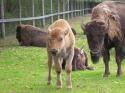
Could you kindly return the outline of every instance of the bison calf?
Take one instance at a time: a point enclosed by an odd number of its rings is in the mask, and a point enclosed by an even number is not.
[[[42,47],[46,47],[47,33],[41,29],[37,27],[35,27],[31,25],[26,25],[20,24],[22,25],[18,25],[16,31],[16,37],[18,41],[21,46],[35,46]]]
[[[47,39],[48,37],[47,43],[48,59],[48,70],[49,68],[48,77],[48,84],[52,83],[51,82],[51,71],[52,61],[54,61],[56,71],[57,75],[57,84],[56,82],[57,88],[61,88],[62,86],[61,76],[62,64],[63,60],[67,61],[66,62],[66,66],[65,67],[67,74],[67,88],[72,88],[71,76],[72,66],[72,62],[74,54],[74,48],[75,42],[75,38],[70,26],[67,21],[63,19],[60,19],[56,21],[51,25],[49,26],[48,30],[48,34]]]
[[[74,55],[72,63],[72,69],[73,71],[78,70],[86,70],[86,69],[90,70],[94,70],[94,68],[89,66],[88,65],[88,59],[87,55],[83,49],[75,48],[74,49]],[[66,64],[64,59],[62,66],[63,70],[65,68],[65,64]]]

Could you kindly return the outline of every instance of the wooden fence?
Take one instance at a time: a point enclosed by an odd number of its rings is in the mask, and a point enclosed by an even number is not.
[[[54,18],[56,15],[58,19],[61,18],[63,18],[69,20],[69,19],[74,17],[77,16],[83,16],[83,15],[88,13],[89,11],[96,3],[93,4],[92,2],[98,1],[96,2],[100,2],[103,0],[48,0],[50,5],[50,13],[48,14],[45,13],[45,1],[48,1],[46,0],[40,0],[41,2],[41,15],[37,16],[35,16],[35,5],[34,7],[35,0],[29,0],[30,3],[31,1],[31,6],[32,16],[28,17],[22,17],[22,11],[26,11],[24,10],[22,10],[22,6],[21,2],[24,0],[18,0],[18,6],[19,4],[18,9],[19,7],[18,16],[19,14],[18,18],[5,18],[4,0],[1,0],[0,3],[0,22],[1,28],[0,26],[1,36],[3,38],[5,38],[6,33],[5,29],[6,31],[6,24],[9,23],[19,22],[20,24],[24,21],[30,21],[28,20],[32,21],[32,25],[36,26],[36,20],[41,20],[41,25],[42,23],[41,27],[44,27],[46,24],[48,18],[50,18],[52,24],[53,20],[54,22]],[[54,8],[53,2],[56,2],[57,6],[55,7],[57,7],[57,11],[55,13],[54,10],[53,6]],[[91,1],[91,5],[90,3]]]

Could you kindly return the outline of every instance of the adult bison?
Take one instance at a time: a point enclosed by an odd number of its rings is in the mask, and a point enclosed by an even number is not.
[[[48,29],[47,44],[48,60],[48,70],[49,68],[48,75],[48,84],[52,83],[51,82],[51,71],[52,61],[54,61],[56,71],[57,75],[57,84],[56,82],[57,88],[61,88],[62,86],[61,76],[62,64],[63,60],[67,61],[66,62],[66,64],[65,68],[67,73],[67,88],[72,88],[71,76],[72,68],[72,62],[74,54],[75,38],[70,26],[67,21],[63,19],[60,19],[56,21],[51,25],[50,25]]]
[[[47,33],[43,30],[37,27],[30,25],[26,25],[20,24],[22,25],[18,25],[16,31],[16,37],[18,41],[21,46],[35,46],[42,47],[46,47]]]
[[[87,36],[87,38],[89,46],[91,57],[93,63],[99,62],[98,61],[101,54],[103,56],[103,60],[105,65],[105,68],[104,77],[106,77],[110,74],[109,67],[110,54],[109,51],[111,48],[115,48],[115,52],[116,62],[118,67],[117,72],[117,76],[120,76],[122,72],[121,66],[121,62],[123,59],[125,55],[125,12],[125,3],[120,2],[116,1],[106,1],[98,5],[92,9],[92,14],[91,21],[86,24],[84,29]]]

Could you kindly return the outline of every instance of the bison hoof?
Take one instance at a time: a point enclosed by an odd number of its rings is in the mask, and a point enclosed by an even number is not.
[[[62,88],[62,81],[60,79],[59,82],[58,80],[56,84],[57,88],[58,89]]]
[[[61,89],[63,87],[61,85],[57,85],[57,89]]]
[[[118,74],[117,73],[116,77],[121,77],[122,73]]]
[[[47,85],[50,85],[51,83],[51,81],[48,81]]]
[[[117,74],[116,77],[118,77],[118,78],[122,76]]]
[[[104,73],[103,77],[108,77],[110,74],[110,72],[106,73]]]
[[[71,80],[68,80],[67,83],[67,89],[71,89],[72,88],[72,84]]]
[[[68,89],[72,89],[72,85],[68,85],[67,88]]]
[[[87,69],[90,70],[95,70],[95,68],[93,67],[89,67],[88,65]]]

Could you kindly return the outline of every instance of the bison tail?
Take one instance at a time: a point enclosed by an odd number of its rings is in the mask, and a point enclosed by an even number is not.
[[[19,42],[21,42],[21,25],[18,25],[16,29],[16,37]]]

